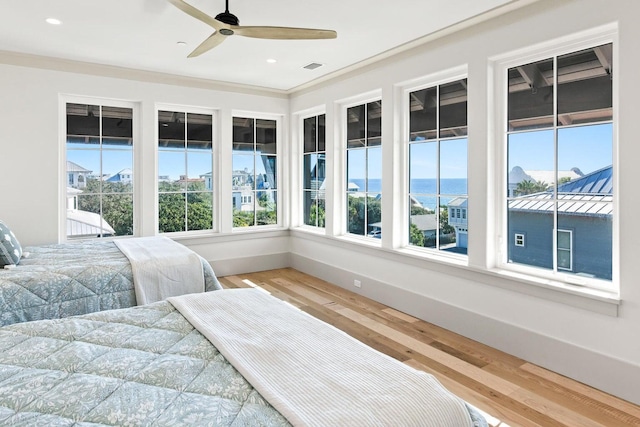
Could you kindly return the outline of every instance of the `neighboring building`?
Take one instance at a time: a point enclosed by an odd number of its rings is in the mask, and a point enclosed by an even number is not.
[[[133,173],[131,169],[127,168],[122,170],[106,179],[105,181],[108,182],[116,182],[123,183],[127,184],[132,182]]]
[[[610,280],[612,275],[612,200],[613,196],[612,167],[610,166],[558,186],[558,270]],[[552,191],[545,191],[516,198],[509,202],[509,212],[508,231],[510,262],[518,263],[552,269],[553,267],[553,231],[554,227]]]
[[[459,248],[468,248],[468,198],[455,198],[447,204],[448,212],[448,224],[455,228],[456,240],[456,246]]]
[[[67,174],[68,178],[67,185],[73,188],[85,188],[86,184],[87,178],[93,171],[87,169],[71,161],[67,161]]]
[[[250,187],[246,186],[244,188],[238,188],[234,187],[234,190],[232,194],[233,209],[242,212],[248,211],[249,212],[260,209],[259,205],[254,206],[254,202],[253,197],[254,193]]]
[[[77,209],[77,197],[82,191],[71,187],[67,187],[67,206],[66,227],[67,237],[72,238],[93,237],[100,236],[102,237],[115,235],[115,231],[99,214]]]
[[[203,179],[205,184],[205,189],[209,191],[213,190],[212,172],[208,172],[208,173],[200,175],[200,179]]]
[[[232,184],[234,189],[237,187],[241,187],[245,185],[249,185],[253,182],[252,173],[246,168],[243,170],[234,170],[232,173]]]
[[[188,185],[192,183],[200,183],[200,182],[204,183],[206,179],[202,178],[190,178],[189,179],[187,175],[180,175],[180,178],[174,182],[181,184],[186,184]]]
[[[437,227],[436,213],[432,213],[430,214],[419,214],[410,216],[411,223],[415,225],[423,234],[426,239],[435,239]]]

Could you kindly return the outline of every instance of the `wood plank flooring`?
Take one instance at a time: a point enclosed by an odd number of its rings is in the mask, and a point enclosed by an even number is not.
[[[611,427],[640,426],[640,407],[492,348],[408,315],[319,279],[289,268],[241,275],[221,277],[220,281],[225,288],[260,287],[306,312],[342,330],[370,346],[413,367],[434,374],[444,386],[483,412],[492,427],[561,427]]]

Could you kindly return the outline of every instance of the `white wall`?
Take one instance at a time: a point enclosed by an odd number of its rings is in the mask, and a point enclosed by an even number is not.
[[[221,236],[179,239],[210,260],[220,275],[289,265],[350,288],[354,277],[363,282],[361,292],[403,310],[640,404],[640,286],[636,285],[640,267],[634,256],[640,252],[640,229],[635,217],[640,208],[637,192],[636,159],[640,158],[640,121],[636,116],[640,87],[636,84],[640,61],[636,46],[640,36],[640,2],[633,0],[541,0],[531,6],[446,37],[289,97],[250,89],[228,90],[132,73],[109,71],[107,78],[96,68],[77,67],[61,62],[53,66],[0,54],[0,218],[10,223],[24,245],[55,243],[59,237],[61,169],[59,98],[61,94],[111,98],[138,102],[142,112],[142,214],[139,234],[154,235],[155,197],[155,103],[195,106],[220,110],[220,140],[230,140],[232,110],[283,115],[283,126],[287,129],[289,113],[326,107],[328,130],[336,121],[336,101],[374,91],[383,93],[385,144],[400,143],[393,130],[395,84],[454,67],[467,65],[469,78],[469,195],[474,207],[470,214],[470,256],[475,265],[463,267],[400,254],[386,241],[384,249],[301,231],[276,230],[252,233],[230,233],[228,228]],[[494,149],[489,132],[491,128],[488,58],[576,32],[618,22],[620,63],[615,75],[620,86],[619,113],[619,196],[621,305],[617,317],[574,306],[571,298],[547,298],[528,285],[483,272],[493,256],[485,244],[493,235],[490,196],[492,192],[491,156]],[[229,160],[220,165],[222,183],[231,176]],[[383,167],[384,178],[395,173],[394,165],[387,162]],[[282,164],[294,165],[284,146]],[[387,179],[382,190],[387,194],[395,189]],[[230,210],[223,210],[221,221],[231,221]],[[289,211],[283,211],[284,225],[289,224]],[[230,157],[230,148],[223,146],[221,155]],[[339,228],[329,219],[329,230]],[[290,141],[285,128],[282,142]],[[327,165],[330,173],[341,166]],[[287,194],[291,200],[300,200],[295,194]],[[328,131],[328,147],[334,134]],[[297,174],[285,170],[285,178]],[[588,306],[588,300],[577,305]]]
[[[404,144],[395,130],[399,113],[394,85],[457,67],[467,67],[469,95],[469,192],[470,266],[459,266],[399,254],[390,240],[375,248],[343,238],[306,233],[303,229],[292,231],[291,246],[292,266],[321,277],[463,334],[640,404],[640,291],[640,264],[634,258],[639,252],[640,232],[636,218],[640,205],[637,195],[637,160],[640,156],[638,110],[640,57],[638,53],[640,2],[633,0],[543,0],[525,8],[440,39],[293,95],[290,106],[292,114],[318,107],[327,108],[327,129],[341,122],[335,105],[345,99],[373,91],[381,91],[383,104],[383,144]],[[490,242],[494,234],[493,197],[495,141],[490,132],[493,126],[490,58],[580,32],[616,23],[619,30],[619,67],[614,71],[620,90],[618,114],[619,159],[617,166],[620,179],[615,195],[619,198],[621,304],[616,317],[599,313],[598,309],[561,294],[547,294],[532,286],[486,272],[494,257]],[[383,193],[389,194],[394,188],[387,177],[397,175],[389,149],[383,165]],[[353,288],[353,279],[361,279],[362,289]],[[328,158],[336,144],[331,139],[328,143]],[[390,221],[388,211],[383,208],[383,222]],[[331,176],[341,177],[337,169]],[[328,139],[337,136],[328,132]]]
[[[134,147],[135,153],[136,178],[141,183],[140,202],[142,206],[136,219],[137,233],[141,235],[155,235],[156,211],[155,187],[157,178],[155,104],[182,105],[216,110],[218,114],[217,138],[221,141],[230,141],[232,133],[231,117],[235,111],[282,116],[282,128],[288,127],[288,101],[286,95],[253,89],[240,88],[236,90],[205,82],[187,81],[188,87],[178,78],[116,69],[103,69],[85,64],[75,64],[63,61],[44,61],[38,58],[7,54],[0,56],[0,66],[0,216],[14,231],[23,246],[59,242],[59,224],[64,213],[63,198],[59,194],[64,185],[64,152],[60,140],[65,121],[60,122],[60,98],[69,95],[121,100],[137,103],[140,114],[141,134]],[[221,271],[229,273],[262,266],[254,259],[271,256],[279,267],[286,262],[288,231],[255,234],[251,240],[241,238],[231,246],[227,237],[231,232],[231,205],[224,205],[227,209],[220,209],[221,237],[187,238],[187,243],[210,260],[216,269],[216,260],[232,260],[245,259],[245,263],[220,263]],[[231,200],[231,161],[218,161],[220,183],[225,191],[220,193],[220,200]],[[231,158],[231,144],[220,144],[220,151],[215,153],[218,158]],[[115,78],[95,75],[102,72]]]

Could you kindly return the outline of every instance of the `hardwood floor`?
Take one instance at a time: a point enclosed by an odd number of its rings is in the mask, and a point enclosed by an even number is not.
[[[293,269],[281,269],[255,273],[223,277],[219,280],[225,288],[231,288],[259,286],[279,298],[287,301],[314,316],[344,331],[368,345],[409,365],[435,375],[444,386],[482,411],[492,427],[538,426],[543,427],[565,426],[578,427],[604,426],[609,427],[640,426],[640,407],[492,348],[390,308],[384,305]]]

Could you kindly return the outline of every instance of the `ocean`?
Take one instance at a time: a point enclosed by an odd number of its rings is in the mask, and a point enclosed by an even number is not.
[[[436,179],[412,179],[410,185],[410,193],[425,207],[435,208],[436,197],[432,196],[436,191]],[[463,178],[457,178],[455,179],[440,179],[440,185],[441,189],[440,193],[444,203],[446,203],[457,196],[467,195],[467,179]],[[369,179],[369,193],[377,193],[381,192],[381,179]],[[351,179],[350,181],[358,186],[363,192],[365,188],[365,179]]]

